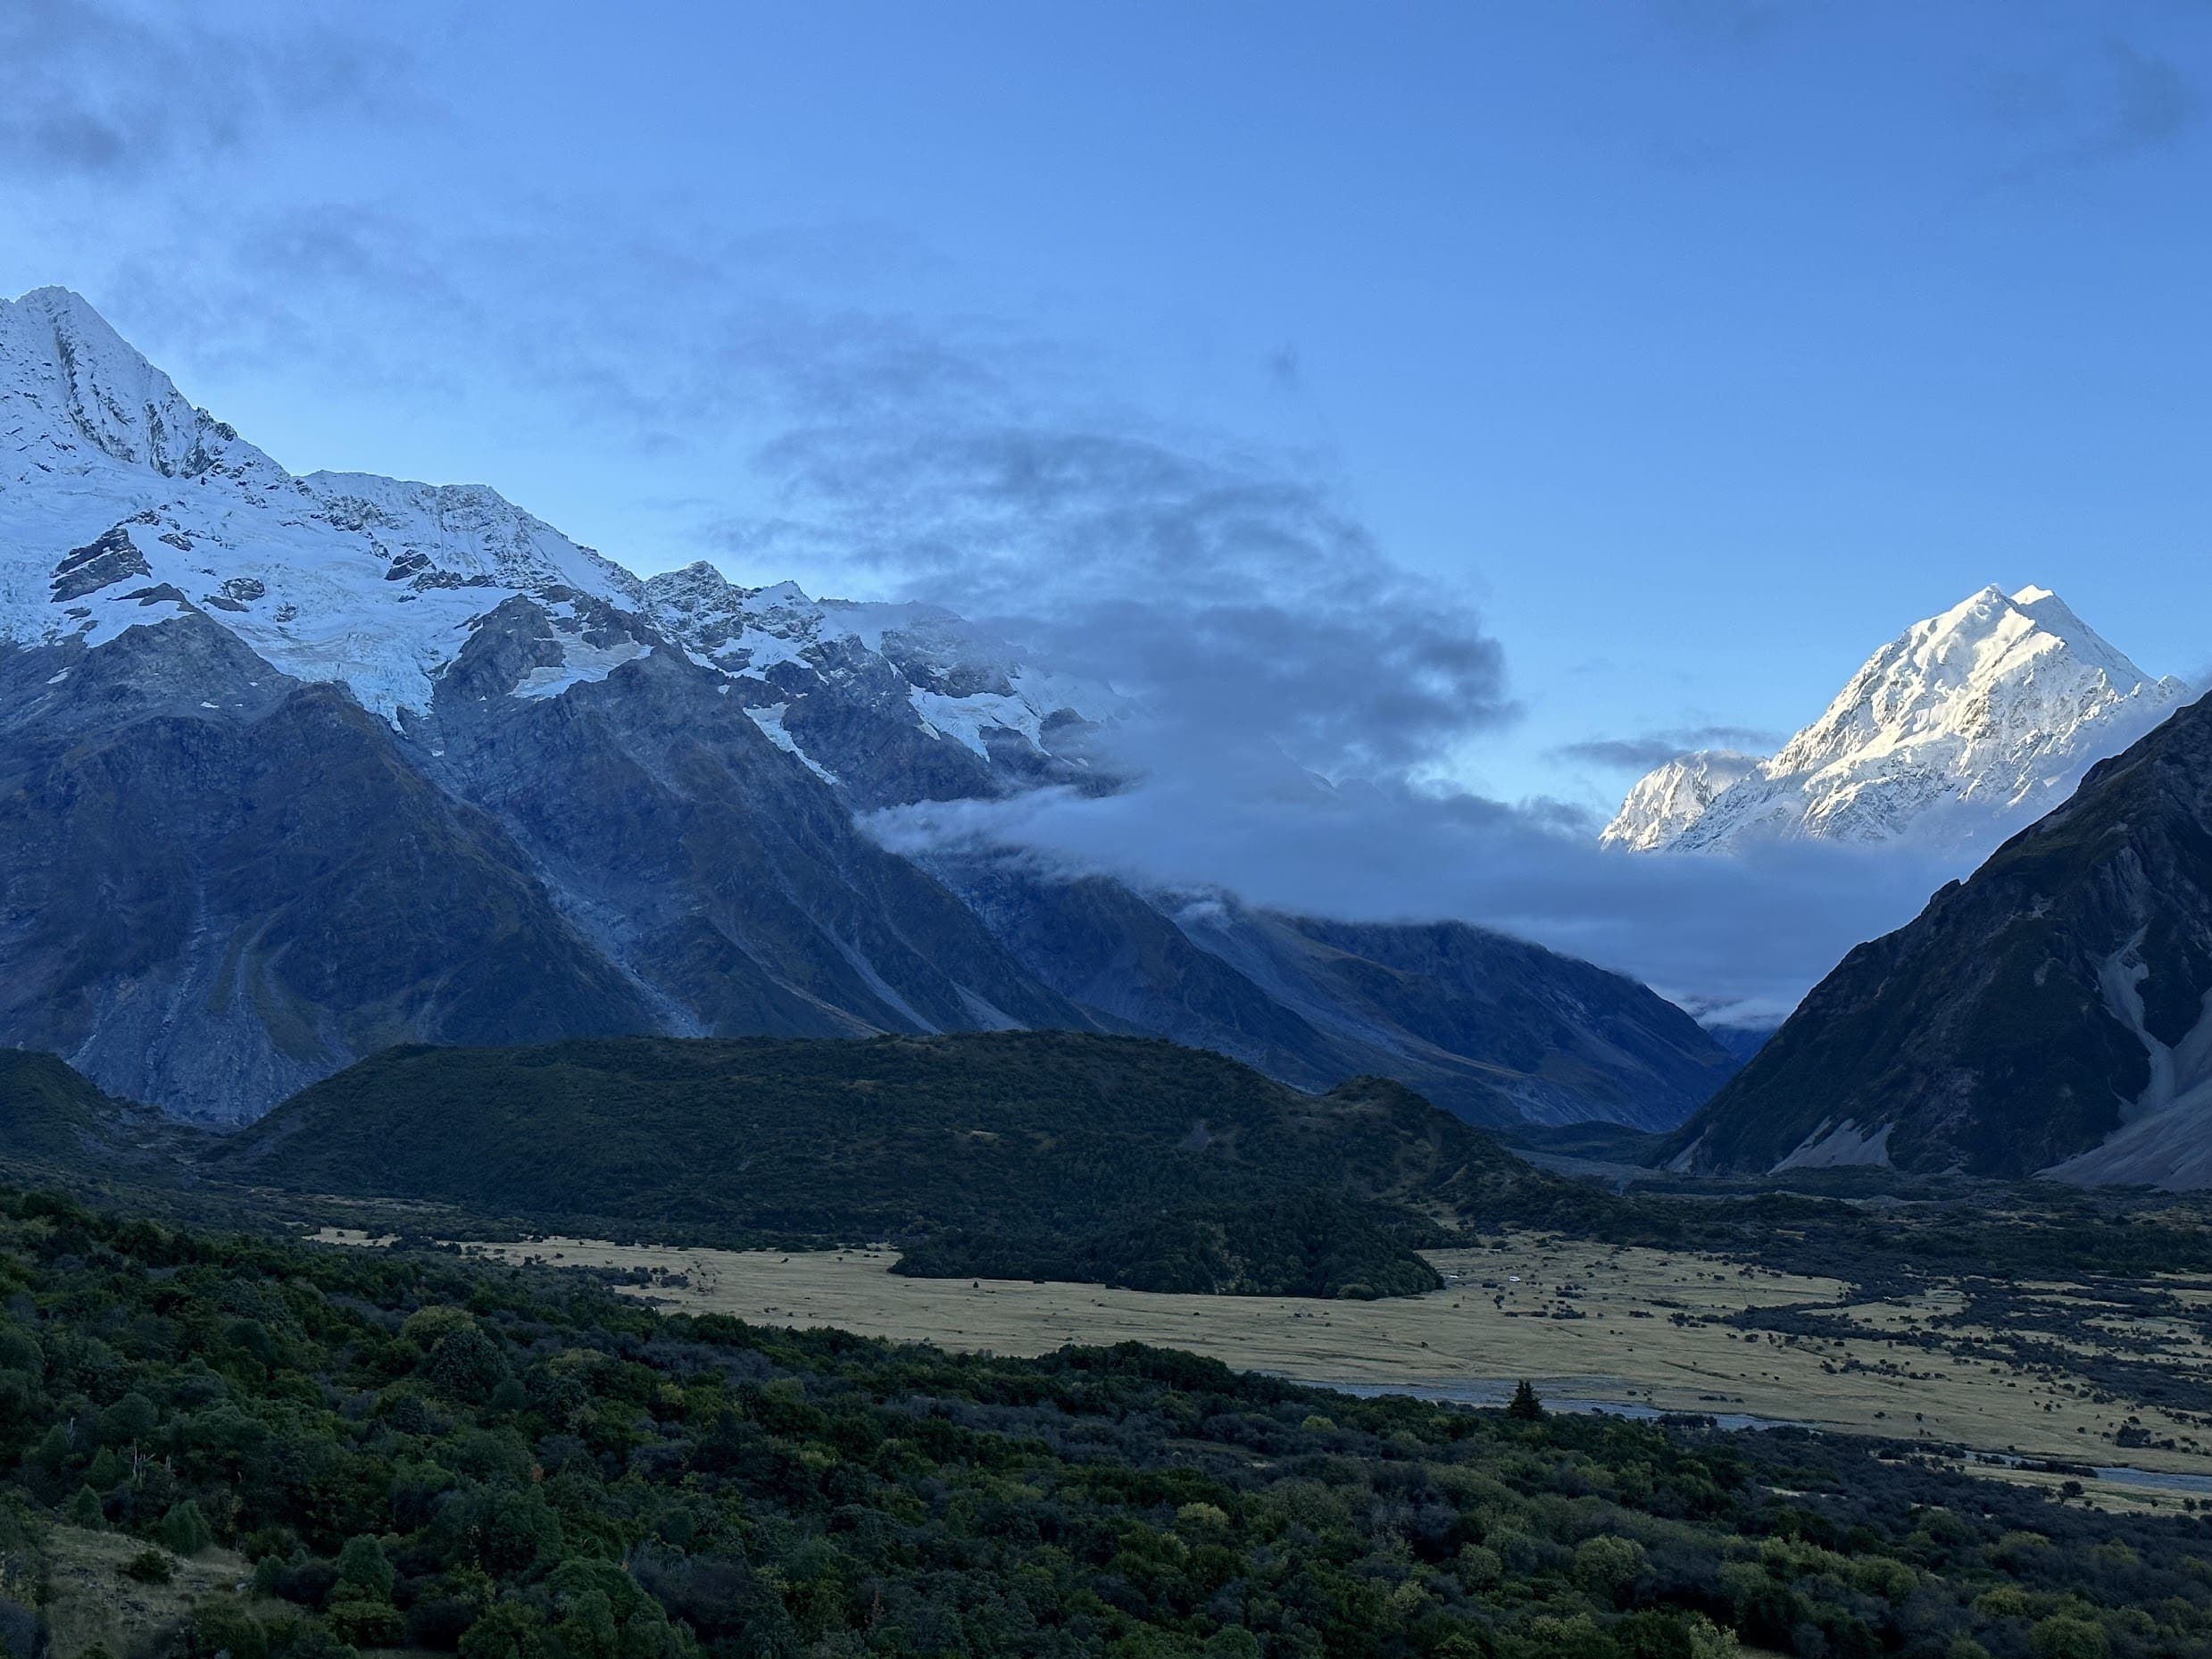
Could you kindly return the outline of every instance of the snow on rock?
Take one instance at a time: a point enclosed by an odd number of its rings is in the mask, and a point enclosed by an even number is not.
[[[2123,1126],[2100,1145],[2042,1171],[2054,1178],[2083,1184],[2154,1185],[2182,1191],[2212,1187],[2212,990],[2201,996],[2200,1016],[2178,1044],[2168,1046],[2152,1034],[2146,1022],[2141,987],[2150,971],[2141,954],[2141,933],[2103,963],[2099,980],[2108,1006],[2144,1046],[2150,1078],[2141,1095],[2122,1110]]]
[[[643,586],[644,617],[692,648],[700,660],[756,686],[759,702],[753,710],[756,721],[774,707],[773,740],[807,760],[783,724],[784,698],[802,688],[862,686],[872,680],[897,685],[921,730],[991,761],[990,732],[1012,733],[1041,754],[1052,748],[1049,729],[1059,716],[1102,723],[1119,717],[1126,704],[1108,688],[1052,672],[950,612],[927,604],[812,600],[794,582],[749,588],[728,582],[712,565],[702,562],[651,578]]]
[[[835,785],[838,780],[836,775],[816,763],[803,752],[784,725],[784,715],[788,704],[778,703],[773,704],[750,706],[745,711],[759,728],[776,746],[794,757],[825,782]]]
[[[1910,629],[1872,655],[1821,715],[1776,753],[1698,802],[1699,789],[1719,777],[1711,756],[1685,756],[1641,779],[1602,837],[1608,844],[1644,850],[1731,852],[1760,837],[1950,846],[1992,845],[2065,799],[2091,765],[2133,743],[2185,701],[2185,687],[2172,678],[2153,679],[2092,630],[2048,589],[2030,587],[2008,596],[1993,585]]]
[[[366,535],[379,558],[387,562],[387,579],[437,587],[496,587],[520,592],[555,585],[569,588],[615,604],[635,607],[643,597],[644,583],[620,565],[578,544],[484,486],[433,486],[369,475],[326,472],[311,473],[300,481],[323,503],[323,515],[333,526]]]
[[[1759,768],[1759,757],[1726,750],[1708,750],[1687,753],[1653,770],[1634,785],[1619,812],[1601,835],[1602,843],[1640,851],[1667,845],[1701,816],[1717,796]]]
[[[2212,1187],[2212,991],[2204,996],[2200,1018],[2177,1046],[2168,1048],[2142,1028],[2137,974],[2126,980],[2126,1012],[2152,1061],[2151,1082],[2124,1114],[2123,1126],[2099,1145],[2041,1172],[2052,1178],[2084,1185],[2151,1185],[2172,1190],[2201,1190]],[[2116,993],[2113,981],[2107,978],[2107,996]]]
[[[1887,1166],[1890,1163],[1887,1144],[1894,1126],[1884,1124],[1870,1133],[1862,1131],[1854,1121],[1847,1119],[1840,1124],[1824,1125],[1775,1165],[1774,1171],[1865,1166]]]
[[[1056,718],[1112,719],[1120,705],[1110,691],[1053,675],[937,607],[811,599],[793,582],[747,589],[703,563],[644,580],[479,485],[439,486],[354,473],[293,474],[187,399],[78,296],[45,288],[0,305],[0,639],[100,646],[132,628],[198,613],[229,629],[279,671],[303,679],[345,683],[362,704],[394,722],[428,711],[436,682],[489,613],[520,596],[545,612],[561,663],[529,669],[513,695],[545,699],[608,674],[666,639],[765,706],[809,688],[866,685],[908,701],[916,730],[991,761],[991,733],[1005,730],[1044,753]],[[778,745],[800,754],[779,715],[747,710]],[[617,629],[581,623],[578,604],[607,606],[624,619]]]
[[[650,646],[627,636],[602,646],[582,638],[565,641],[561,663],[532,668],[516,686],[511,695],[526,699],[541,699],[557,696],[576,684],[602,679],[624,663],[650,654]]]

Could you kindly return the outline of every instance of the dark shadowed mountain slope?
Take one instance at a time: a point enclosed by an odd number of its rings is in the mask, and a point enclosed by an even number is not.
[[[1523,941],[1457,923],[1356,925],[1255,910],[1222,895],[1144,895],[1110,879],[1052,880],[1016,865],[969,859],[934,864],[1029,970],[1069,997],[1127,1026],[1228,1055],[1301,1087],[1320,1088],[1360,1072],[1393,1077],[1472,1123],[1599,1120],[1668,1130],[1706,1100],[1733,1071],[1735,1063],[1688,1014],[1635,981]]]
[[[2010,1176],[2044,1171],[2080,1181],[2212,1187],[2212,700],[2186,708],[2122,754],[2094,768],[2072,800],[2004,845],[1967,883],[1946,886],[1911,925],[1854,950],[1738,1077],[1674,1138],[1672,1155],[1690,1169],[1742,1171],[1845,1163],[1889,1163],[1904,1169]]]
[[[580,1030],[649,1030],[653,1018],[640,995],[566,923],[494,820],[436,788],[410,764],[388,729],[335,686],[304,685],[272,671],[224,629],[188,615],[123,634],[96,651],[68,644],[35,651],[0,647],[0,1026],[12,1040],[68,1055],[102,1087],[199,1116],[234,1116],[268,1105],[358,1055],[407,1038],[478,1042],[534,1040]]]
[[[549,697],[521,695],[538,656],[561,663],[553,630],[536,606],[512,600],[488,617],[439,682],[428,721],[411,728],[447,787],[492,814],[521,847],[579,928],[628,973],[661,1015],[660,1029],[684,1034],[842,1036],[1022,1027],[1094,1028],[1092,1017],[1027,975],[951,891],[863,834],[833,789],[728,704],[728,681],[625,614],[580,600],[601,650],[619,645],[636,654],[602,679],[580,681]]]
[[[1740,1066],[1747,1063],[1769,1042],[1778,1027],[1777,1023],[1761,1021],[1757,1023],[1739,1023],[1721,1022],[1704,1025],[1709,1036]]]
[[[863,837],[825,787],[745,721],[719,717],[710,673],[653,641],[603,679],[559,699],[470,696],[498,662],[499,613],[445,678],[469,712],[399,734],[336,687],[290,680],[202,616],[188,613],[87,650],[71,642],[29,652],[0,645],[0,867],[13,920],[0,933],[0,1031],[69,1057],[103,1087],[203,1119],[249,1117],[360,1056],[402,1041],[491,1044],[661,1030],[832,1035],[1087,1021],[1024,973],[949,892]]]
[[[1193,917],[1191,934],[1326,1030],[1394,1059],[1423,1090],[1447,1086],[1456,1097],[1472,1081],[1501,1093],[1522,1118],[1542,1123],[1601,1118],[1646,1128],[1672,1126],[1708,1098],[1734,1071],[1734,1064],[1689,1014],[1634,980],[1533,944],[1457,922],[1408,924],[1344,923],[1219,905]]]

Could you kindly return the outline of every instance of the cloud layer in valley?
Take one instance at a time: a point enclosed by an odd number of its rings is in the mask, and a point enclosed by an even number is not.
[[[933,803],[877,815],[870,827],[886,844],[907,853],[994,850],[1058,871],[1099,871],[1175,888],[1228,886],[1254,904],[1354,919],[1398,921],[1451,917],[1530,938],[1637,977],[1699,1012],[1753,1021],[1777,1017],[1853,946],[1910,920],[1937,885],[1963,872],[1909,854],[1869,852],[1822,843],[1780,845],[1736,858],[1658,857],[1600,849],[1582,824],[1564,823],[1536,804],[1510,804],[1384,783],[1301,791],[1263,773],[1224,782],[1177,770],[1127,794],[1096,800],[1053,791],[1002,803]]]
[[[869,827],[886,844],[908,854],[990,852],[1062,873],[1103,872],[1167,889],[1225,888],[1258,905],[1358,920],[1459,919],[1514,932],[1636,975],[1689,1004],[1748,1019],[1776,1017],[1854,944],[1907,921],[1952,869],[1915,857],[1805,843],[1734,859],[1656,859],[1599,848],[1588,816],[1556,801],[1490,799],[1456,781],[1456,761],[1517,718],[1507,645],[1489,636],[1474,598],[1413,578],[1392,560],[1318,471],[1097,412],[1079,424],[1032,405],[1020,420],[962,419],[950,411],[797,429],[763,447],[759,465],[783,484],[781,517],[724,530],[748,562],[774,563],[778,547],[841,549],[860,575],[955,607],[1069,667],[1109,679],[1135,701],[1132,713],[1103,737],[1109,765],[1139,781],[1111,796],[1050,790],[1009,801],[931,803],[876,815]],[[1717,724],[1589,746],[1588,760],[1652,763],[1699,746],[1772,746],[1774,733]]]

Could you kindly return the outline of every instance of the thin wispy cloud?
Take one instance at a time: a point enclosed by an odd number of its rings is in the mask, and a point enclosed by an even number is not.
[[[1647,771],[1692,752],[1714,748],[1737,753],[1760,753],[1779,746],[1781,735],[1763,729],[1725,724],[1667,729],[1627,738],[1597,738],[1561,746],[1553,752],[1560,759],[1613,768]]]
[[[1993,119],[2021,134],[2027,152],[1980,187],[1984,194],[2114,164],[2175,147],[2201,127],[2205,108],[2204,92],[2177,62],[2125,38],[2109,37],[2095,53],[2059,69],[2035,73],[2014,71],[1994,78],[1985,90],[1984,107]]]
[[[755,441],[794,424],[1003,411],[1056,379],[1059,348],[989,317],[919,313],[882,294],[925,276],[932,256],[904,235],[871,225],[675,232],[652,203],[520,201],[478,219],[433,218],[405,204],[310,203],[244,211],[139,238],[110,267],[104,290],[195,363],[232,371],[321,363],[355,381],[441,396],[474,380],[504,396],[525,394],[544,417],[638,453],[689,448],[704,463],[723,461],[733,434]]]
[[[405,54],[389,43],[285,12],[238,18],[221,10],[105,3],[101,0],[12,0],[0,9],[0,171],[45,180],[65,175],[111,181],[137,179],[170,164],[234,152],[268,122],[339,105],[360,106],[379,88],[387,96],[405,69]]]
[[[1792,9],[1771,0],[1651,0],[1651,12],[1666,32],[1696,46],[1742,48],[1757,46],[1770,40],[1790,22]]]

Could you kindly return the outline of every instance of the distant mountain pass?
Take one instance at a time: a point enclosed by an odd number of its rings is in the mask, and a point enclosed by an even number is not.
[[[1360,1072],[1390,1076],[1471,1122],[1493,1126],[1599,1119],[1654,1130],[1673,1129],[1736,1070],[1723,1045],[1684,1011],[1635,981],[1527,942],[1458,923],[1348,923],[1253,909],[1222,893],[1143,895],[1104,878],[1055,881],[1006,864],[965,862],[933,864],[1021,963],[1055,991],[1110,1021],[1231,1055],[1300,1087],[1319,1089]]]

